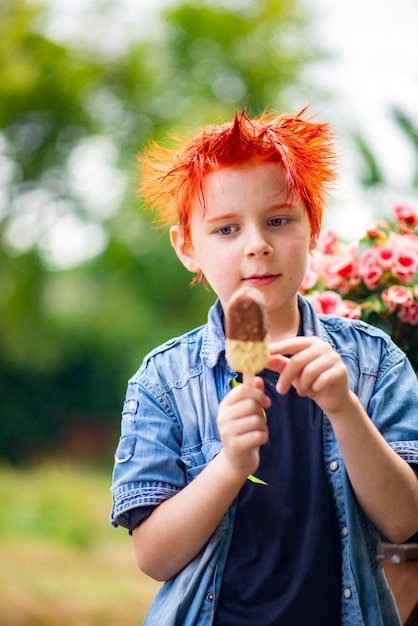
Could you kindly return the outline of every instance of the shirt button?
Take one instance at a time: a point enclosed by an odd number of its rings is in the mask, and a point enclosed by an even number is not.
[[[348,599],[350,599],[352,595],[352,593],[350,589],[349,588],[345,588],[343,593],[345,598]]]
[[[207,594],[207,599],[209,602],[213,602],[214,598],[214,594],[211,592]]]
[[[347,527],[343,527],[341,532],[343,537],[347,537],[348,533],[348,531]]]
[[[329,465],[329,469],[333,472],[334,472],[338,469],[339,465],[337,461],[332,461]]]

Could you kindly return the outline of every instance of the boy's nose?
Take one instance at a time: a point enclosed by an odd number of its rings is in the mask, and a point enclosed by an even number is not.
[[[245,251],[245,255],[251,257],[270,256],[273,251],[272,247],[264,237],[258,235],[250,238],[246,246]]]

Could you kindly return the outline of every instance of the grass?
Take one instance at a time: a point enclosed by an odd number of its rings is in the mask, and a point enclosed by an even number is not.
[[[110,502],[109,486],[110,474],[81,467],[55,465],[44,465],[27,470],[17,470],[5,467],[0,469],[0,497],[2,512],[0,516],[0,613],[2,626],[139,626],[159,585],[140,573],[135,564],[131,539],[125,530],[112,528],[108,521]]]

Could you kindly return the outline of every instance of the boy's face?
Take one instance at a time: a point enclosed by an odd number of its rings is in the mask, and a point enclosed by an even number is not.
[[[284,170],[277,163],[265,162],[253,162],[219,169],[208,174],[205,180],[206,210],[197,198],[193,207],[190,229],[190,243],[185,241],[180,226],[174,226],[171,231],[172,242],[181,261],[192,272],[201,271],[224,305],[235,291],[244,284],[250,285],[260,290],[265,298],[270,325],[276,321],[281,328],[287,315],[294,319],[297,309],[297,293],[305,273],[309,249],[315,245],[315,238],[311,237],[309,221],[301,201],[289,197]]]

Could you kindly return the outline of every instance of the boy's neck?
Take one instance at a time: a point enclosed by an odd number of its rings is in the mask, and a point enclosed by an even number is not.
[[[298,335],[301,321],[301,317],[297,302],[294,307],[289,307],[290,310],[282,311],[273,316],[269,316],[269,328],[268,332],[270,341],[271,343],[294,337]]]

